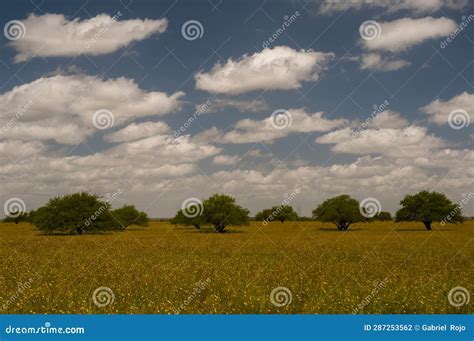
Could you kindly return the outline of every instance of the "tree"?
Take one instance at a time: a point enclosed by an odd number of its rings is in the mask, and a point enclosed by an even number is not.
[[[255,219],[255,220],[260,221],[268,220],[269,218],[272,214],[272,209],[264,209],[256,214]]]
[[[33,212],[31,219],[32,223],[41,231],[47,233],[56,232],[72,234],[81,234],[89,232],[108,230],[115,230],[120,228],[119,224],[112,216],[110,210],[110,203],[101,201],[98,196],[83,192],[81,193],[76,193],[50,199],[46,205]]]
[[[400,203],[401,207],[396,214],[396,221],[415,221],[422,222],[425,226],[427,230],[431,230],[431,224],[434,222],[455,223],[459,223],[463,221],[462,213],[461,207],[452,202],[442,193],[425,191],[424,190],[414,195],[406,195]]]
[[[313,218],[323,222],[333,222],[339,230],[344,231],[348,230],[349,226],[353,223],[367,220],[361,215],[359,209],[359,202],[348,195],[341,195],[326,200],[313,211]]]
[[[373,220],[378,221],[391,221],[392,219],[392,217],[390,213],[385,211],[382,211],[374,217]]]
[[[121,229],[124,229],[131,225],[147,226],[149,221],[147,214],[145,212],[141,212],[136,209],[134,205],[126,205],[122,207],[112,211],[112,216],[120,222]]]
[[[275,220],[282,222],[287,221],[297,220],[298,216],[292,207],[287,205],[282,205],[280,206],[274,206],[269,209],[265,209],[257,213],[255,217],[256,220],[269,222]]]
[[[193,226],[197,229],[200,229],[205,223],[205,222],[201,214],[197,215],[198,216],[193,217],[187,214],[185,214],[183,210],[179,210],[176,214],[175,217],[170,220],[170,223],[174,225],[178,225]],[[188,208],[193,212],[199,212],[199,208],[198,210],[197,206],[195,211],[193,207]]]
[[[227,225],[234,225],[239,226],[248,224],[249,215],[249,211],[236,204],[234,198],[226,195],[215,194],[207,199],[203,202],[203,218],[206,223],[212,224],[218,233],[222,233]]]
[[[298,219],[298,215],[291,206],[286,205],[283,205],[279,206],[275,206],[271,208],[272,212],[274,212],[274,218],[282,223],[285,221],[291,221],[296,220]]]

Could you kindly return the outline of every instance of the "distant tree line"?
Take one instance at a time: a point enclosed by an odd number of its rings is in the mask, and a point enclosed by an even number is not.
[[[149,221],[146,213],[138,211],[133,205],[126,205],[117,209],[112,209],[110,202],[95,195],[83,192],[71,194],[50,199],[47,204],[33,211],[27,212],[11,212],[4,221],[18,223],[24,221],[30,222],[42,232],[47,233],[82,234],[100,231],[123,230],[132,225],[146,226]],[[218,233],[223,233],[228,226],[240,226],[249,224],[249,210],[238,205],[233,197],[221,194],[216,194],[202,201],[197,199],[177,212],[170,222],[176,225],[192,226],[199,229],[205,226],[210,226]],[[436,222],[447,223],[460,223],[464,221],[462,214],[462,206],[453,203],[444,194],[437,192],[422,191],[414,195],[406,195],[400,202],[401,207],[396,213],[395,218],[396,222],[407,221],[422,222],[427,230],[431,230],[432,223]],[[347,231],[352,224],[360,222],[381,221],[389,221],[393,219],[390,213],[382,211],[369,215],[357,200],[347,195],[340,195],[324,201],[313,210],[311,220],[333,223],[341,231]],[[281,205],[265,209],[256,214],[255,220],[261,221],[264,226],[273,221],[280,222],[311,219],[299,216],[290,205]]]

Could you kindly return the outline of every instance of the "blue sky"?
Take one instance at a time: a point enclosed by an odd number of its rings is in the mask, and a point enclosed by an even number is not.
[[[359,199],[376,198],[383,210],[395,211],[402,196],[425,188],[445,192],[457,203],[472,193],[474,168],[472,119],[474,102],[473,9],[467,1],[408,0],[372,3],[361,2],[253,1],[132,1],[17,2],[13,5],[1,4],[0,19],[5,28],[13,20],[21,21],[21,38],[2,35],[0,54],[0,121],[3,130],[0,136],[2,199],[19,198],[29,210],[42,204],[51,196],[84,189],[106,197],[121,189],[115,207],[130,201],[153,216],[171,216],[188,197],[203,198],[218,191],[230,194],[253,212],[279,203],[300,187],[292,205],[307,216],[322,199],[345,192]],[[207,112],[197,116],[179,139],[172,133],[192,117],[200,103],[210,102]],[[201,38],[187,40],[181,29],[189,20],[199,21]],[[101,130],[94,125],[93,114],[104,109],[113,117],[113,124]],[[271,114],[278,109],[291,118],[292,125],[278,129],[271,125]],[[360,26],[370,19],[379,36],[374,39],[361,36]],[[463,208],[467,214],[474,214],[472,201]],[[275,34],[276,39],[264,50],[262,44]],[[380,112],[373,113],[374,107],[388,102]],[[360,135],[351,133],[367,121]],[[441,45],[450,34],[453,41]],[[461,122],[452,122],[455,113]]]

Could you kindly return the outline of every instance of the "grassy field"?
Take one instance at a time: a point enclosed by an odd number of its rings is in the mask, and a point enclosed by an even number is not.
[[[265,227],[255,221],[249,226],[229,229],[228,233],[217,234],[204,230],[172,226],[165,222],[152,222],[149,227],[114,233],[77,236],[42,236],[29,224],[0,224],[0,309],[2,313],[158,313],[162,314],[183,313],[473,313],[474,301],[459,307],[450,306],[447,297],[451,288],[461,286],[474,293],[474,221],[443,227],[436,225],[431,233],[420,224],[375,223],[354,225],[349,232],[339,232],[330,224],[303,222],[272,223]],[[101,307],[93,303],[93,292],[100,287],[110,288],[114,296],[113,302]],[[286,297],[276,295],[273,305],[269,295],[277,287],[287,287]],[[277,306],[281,298],[287,305]]]

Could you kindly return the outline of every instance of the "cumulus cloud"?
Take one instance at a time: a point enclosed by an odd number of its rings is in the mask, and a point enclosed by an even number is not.
[[[394,52],[400,52],[431,39],[441,38],[450,34],[456,29],[457,25],[453,20],[443,17],[438,18],[428,17],[416,19],[408,18],[403,18],[388,22],[379,22],[381,33],[380,37],[370,40],[362,40],[363,47],[369,50],[378,50]]]
[[[78,143],[95,132],[94,115],[99,110],[108,110],[113,116],[114,124],[118,126],[138,117],[165,115],[180,108],[180,99],[185,93],[178,92],[171,95],[161,92],[148,92],[139,88],[135,81],[123,77],[106,80],[95,76],[81,75],[58,76],[41,78],[32,82],[17,86],[0,96],[0,106],[2,110],[0,114],[0,138],[35,139],[46,140],[50,139],[62,144],[74,144]]]
[[[120,20],[121,12],[112,17],[106,14],[101,14],[86,20],[73,19],[69,20],[62,14],[46,14],[39,16],[32,14],[22,21],[25,27],[25,37],[9,43],[19,52],[15,57],[15,62],[23,62],[35,57],[66,57],[77,56],[82,54],[99,55],[111,53],[135,41],[143,40],[153,34],[165,32],[167,25],[167,19],[153,20],[146,19]]]
[[[323,1],[319,9],[320,13],[325,14],[329,14],[337,11],[341,11],[351,9],[359,10],[363,8],[381,8],[389,10],[390,12],[394,12],[402,10],[410,10],[416,14],[423,13],[428,13],[440,8],[446,8],[459,10],[467,6],[468,0],[395,0],[391,1],[387,0],[379,1],[360,1]]]
[[[380,71],[395,71],[412,64],[408,61],[400,59],[396,59],[384,58],[381,54],[377,53],[369,53],[367,54],[363,54],[361,58],[361,69],[364,70],[369,69],[370,71],[374,69]]]
[[[376,115],[372,122],[372,126],[378,128],[401,129],[409,126],[408,120],[403,117],[398,113],[390,110],[386,110]]]
[[[218,98],[211,101],[205,113],[209,113],[218,112],[230,108],[234,108],[240,112],[244,113],[251,112],[260,112],[268,109],[268,105],[265,101],[258,99],[252,101],[231,99],[227,98],[223,99],[222,98]],[[206,104],[196,105],[196,110],[198,110]]]
[[[238,155],[231,156],[227,155],[218,155],[213,158],[213,163],[217,165],[235,165],[240,159]]]
[[[474,115],[472,118],[472,111],[474,107],[474,95],[467,92],[463,92],[447,101],[442,101],[438,99],[434,100],[426,106],[421,108],[422,111],[429,115],[429,119],[433,122],[440,125],[448,124],[449,118],[450,113],[456,110],[462,110],[467,113],[468,117],[465,117],[466,120],[474,119]]]
[[[445,142],[439,138],[429,134],[426,128],[415,126],[410,126],[400,129],[389,128],[373,129],[369,129],[361,131],[357,134],[353,134],[352,130],[348,128],[337,130],[316,138],[316,142],[322,144],[333,144],[331,150],[337,153],[343,153],[359,155],[364,155],[379,154],[394,157],[419,157],[426,156],[427,152],[440,149],[445,146]]]
[[[232,143],[237,144],[259,142],[272,142],[277,139],[287,136],[292,133],[325,132],[342,126],[348,123],[348,121],[341,119],[330,120],[323,117],[324,112],[318,112],[311,114],[306,113],[305,109],[290,109],[280,118],[287,120],[284,128],[277,127],[279,123],[274,120],[279,120],[275,116],[271,116],[263,120],[244,119],[239,121],[235,124],[234,129],[224,134],[219,140],[221,143]]]
[[[236,60],[229,58],[224,64],[217,64],[208,72],[200,72],[195,75],[196,85],[197,89],[203,90],[214,93],[227,94],[234,95],[257,90],[285,90],[296,89],[302,86],[302,82],[316,81],[327,66],[327,63],[334,57],[334,53],[328,53],[316,52],[312,50],[300,50],[298,51],[286,46],[279,46],[249,55],[245,54],[240,59]]]
[[[170,129],[168,125],[162,122],[145,122],[141,123],[133,123],[113,133],[108,134],[104,137],[106,141],[113,142],[123,142],[132,141],[147,137],[169,133]]]

